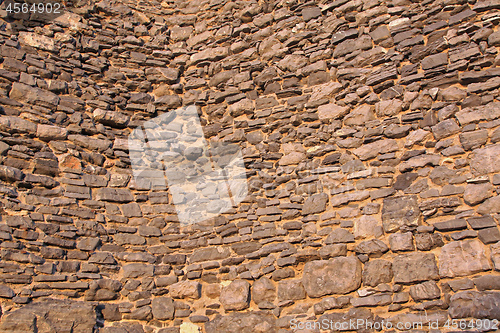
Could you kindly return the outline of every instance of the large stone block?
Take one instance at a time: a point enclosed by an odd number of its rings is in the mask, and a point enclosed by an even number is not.
[[[209,322],[205,324],[205,329],[207,333],[232,333],[236,332],[241,333],[277,333],[278,329],[276,324],[276,320],[274,316],[271,312],[263,311],[250,311],[252,312],[240,313],[234,313],[224,316],[219,315]]]
[[[278,301],[295,300],[300,300],[306,298],[306,293],[301,280],[293,279],[285,279],[287,280],[280,281],[278,285]]]
[[[440,298],[441,294],[441,291],[435,281],[431,280],[432,281],[427,281],[420,284],[414,285],[410,287],[410,294],[415,301],[417,301]]]
[[[193,253],[189,258],[190,262],[193,263],[205,261],[211,261],[224,259],[229,257],[231,253],[229,247],[209,247],[207,248],[195,249]]]
[[[476,238],[471,240],[455,241],[447,244],[441,248],[441,252],[439,256],[439,273],[441,277],[448,277],[465,276],[492,269],[491,265],[485,256],[484,247]]]
[[[434,254],[428,253],[415,252],[401,255],[395,257],[392,266],[394,274],[394,283],[410,283],[424,281],[432,279],[437,279],[439,278],[437,265]]]
[[[152,313],[154,318],[160,320],[168,320],[173,319],[174,315],[175,308],[174,307],[174,302],[172,298],[168,297],[157,297],[153,299],[152,304]]]
[[[215,48],[208,48],[195,54],[191,55],[191,59],[190,59],[193,64],[195,64],[202,61],[211,61],[220,59],[226,57],[229,53],[229,48],[227,47],[217,47]]]
[[[455,319],[468,318],[496,320],[500,320],[500,292],[489,292],[467,291],[459,292],[450,297],[450,306],[448,310],[450,317]]]
[[[106,139],[101,139],[93,138],[89,136],[80,135],[74,134],[70,134],[72,135],[68,135],[68,140],[72,141],[75,144],[93,151],[105,152],[104,151],[111,147],[112,143],[110,140]]]
[[[334,294],[346,294],[357,289],[361,284],[362,263],[354,256],[348,257],[339,257],[328,260],[319,260],[306,263],[303,273],[302,282],[309,297],[314,298]]]
[[[375,287],[381,283],[390,283],[393,278],[392,263],[389,261],[381,259],[377,259],[368,261],[364,266],[362,275],[363,285]]]
[[[94,327],[97,322],[96,312],[93,303],[80,302],[68,300],[50,299],[26,305],[19,309],[14,311],[5,313],[0,320],[0,332],[5,333],[31,333],[58,332],[88,333],[94,331]]]
[[[128,264],[124,266],[123,267],[123,274],[125,278],[151,277],[153,276],[154,268],[154,266],[149,264],[135,263],[131,263],[133,264]]]
[[[385,232],[393,232],[397,231],[404,226],[416,227],[419,225],[420,217],[420,210],[418,205],[417,196],[413,195],[409,196],[393,197],[385,198],[383,202],[382,215],[383,228]]]
[[[241,280],[235,280],[221,290],[220,301],[226,311],[237,310],[242,310],[248,308],[250,299],[250,285],[247,281]]]
[[[389,248],[383,241],[376,239],[372,239],[370,240],[366,240],[359,243],[354,250],[357,253],[366,254],[371,256],[372,257],[380,257],[381,255],[389,250]]]
[[[170,286],[170,295],[174,298],[178,298],[199,299],[201,296],[201,283],[194,281],[180,281]]]
[[[364,215],[354,221],[354,237],[357,239],[369,238],[374,237],[378,237],[382,236],[383,232],[382,227],[377,219],[372,216],[368,215]]]
[[[313,195],[305,200],[303,207],[302,212],[304,215],[313,214],[319,213],[325,211],[328,201],[328,195],[325,193],[321,193]]]
[[[94,120],[103,124],[108,125],[114,127],[124,127],[129,121],[130,117],[120,112],[110,111],[104,110],[98,108],[94,110],[93,115]]]
[[[129,202],[134,200],[134,198],[130,191],[131,190],[124,189],[104,188],[100,188],[95,190],[96,193],[95,200],[99,201],[122,202]]]
[[[19,41],[24,44],[43,50],[50,51],[55,51],[56,47],[53,39],[43,35],[38,34],[31,32],[24,32],[24,31],[19,33]]]
[[[367,160],[375,157],[379,154],[384,154],[392,152],[399,150],[398,142],[393,139],[388,139],[384,140],[380,140],[362,145],[362,146],[353,150],[353,153],[357,156],[362,160]]]
[[[0,297],[3,298],[12,298],[16,295],[14,291],[9,287],[5,285],[0,285]],[[5,256],[2,252],[3,257],[5,257]],[[5,258],[4,260],[6,260]]]
[[[320,120],[333,120],[341,118],[345,116],[349,112],[349,108],[344,106],[340,106],[334,103],[329,103],[331,104],[322,105],[318,107],[318,115]]]
[[[468,124],[486,120],[487,121],[495,119],[500,117],[500,103],[496,102],[493,102],[486,105],[482,105],[477,107],[469,108],[471,107],[464,108],[456,113],[456,117],[461,125],[463,126]]]
[[[139,235],[134,234],[122,233],[118,233],[114,235],[114,242],[118,245],[142,245],[146,243],[146,242],[145,238]]]
[[[49,108],[54,108],[59,104],[60,98],[55,94],[49,91],[27,85],[20,83],[15,82],[12,86],[9,96],[12,99],[26,103],[38,105]]]
[[[65,128],[56,126],[39,124],[37,126],[37,135],[40,139],[45,141],[56,140],[64,140],[67,136],[67,131]]]
[[[481,183],[479,184],[467,184],[463,196],[465,203],[471,206],[478,204],[482,202],[486,199],[492,196],[493,186],[489,183]]]
[[[458,125],[455,121],[451,119],[447,119],[437,124],[431,128],[433,133],[436,140],[440,140],[444,138],[452,135],[458,133],[460,129]]]
[[[11,182],[16,181],[22,180],[25,176],[25,174],[20,170],[16,168],[8,166],[2,165],[0,165],[0,179]]]
[[[494,196],[487,199],[482,203],[480,205],[477,209],[477,213],[481,214],[482,215],[498,213],[500,212],[500,196],[498,195]]]
[[[480,149],[474,150],[471,157],[470,164],[471,170],[474,175],[482,175],[499,172],[500,170],[500,144],[493,144]]]
[[[262,277],[254,282],[252,286],[251,291],[252,300],[257,304],[264,302],[273,302],[276,297],[276,288],[270,279],[266,277]]]
[[[22,133],[35,134],[37,130],[37,124],[27,120],[18,117],[10,116],[2,116],[0,119],[0,130],[7,132],[16,133]]]

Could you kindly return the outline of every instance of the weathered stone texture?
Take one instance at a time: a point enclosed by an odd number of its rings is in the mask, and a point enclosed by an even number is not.
[[[398,230],[402,227],[411,226],[415,227],[419,225],[420,217],[420,210],[418,206],[417,196],[405,196],[403,197],[386,198],[383,202],[382,213],[382,220],[385,233],[386,232],[393,232]]]
[[[500,293],[498,292],[463,291],[456,294],[451,297],[451,305],[448,311],[451,318],[479,318],[493,320],[500,320]]]
[[[491,269],[491,265],[485,255],[483,245],[477,240],[465,240],[461,241],[451,242],[441,247],[441,253],[439,256],[439,274],[443,277],[447,277],[464,276]]]
[[[392,267],[394,272],[394,281],[398,283],[410,283],[423,281],[432,279],[437,279],[439,278],[437,265],[434,254],[428,253],[414,252],[416,253],[403,254],[396,257],[394,259]]]
[[[117,333],[287,332],[291,320],[326,319],[336,322],[364,319],[398,322],[439,321],[438,332],[449,318],[497,318],[500,271],[500,68],[499,2],[495,0],[459,1],[324,1],[190,0],[148,1],[69,1],[62,15],[34,18],[2,11],[0,18],[0,332],[98,332]],[[197,131],[193,118],[183,125],[171,120],[176,108],[195,105],[203,131]],[[178,215],[182,204],[195,215],[204,210],[215,216],[187,226]],[[244,167],[235,176],[248,179],[239,189],[228,176],[233,156],[242,156]],[[205,200],[228,195],[234,200],[239,191],[247,196],[222,208]],[[139,146],[128,140],[134,128],[148,139]],[[217,170],[208,177],[198,177],[205,162]],[[180,191],[170,183],[192,181],[192,187]],[[142,147],[147,153],[139,159],[133,157]]]
[[[241,310],[246,309],[249,305],[250,288],[250,284],[246,281],[240,280],[235,280],[221,290],[220,300],[226,311],[235,310]]]
[[[47,332],[51,331],[56,332],[62,332],[67,330],[69,326],[74,333],[83,333],[92,332],[97,323],[97,318],[94,306],[89,303],[66,300],[48,299],[44,301],[35,302],[3,316],[0,322],[0,328],[2,332],[9,333],[28,333]]]
[[[348,257],[340,257],[327,260],[321,260],[308,262],[305,266],[303,275],[302,282],[309,297],[320,297],[325,295],[338,294],[345,294],[357,289],[361,285],[362,267],[361,262],[354,256]]]

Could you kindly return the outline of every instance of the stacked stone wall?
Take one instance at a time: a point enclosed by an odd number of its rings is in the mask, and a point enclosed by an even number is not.
[[[0,331],[6,333],[37,332],[164,333],[331,332],[338,328],[310,327],[311,323],[391,323],[393,331],[455,332],[462,318],[471,332],[500,320],[500,103],[499,0],[444,0],[226,1],[107,1],[82,3],[62,15],[41,23],[13,18],[0,11]],[[133,129],[167,112],[196,104],[207,140],[237,144],[241,149],[248,180],[248,196],[237,206],[215,218],[186,226],[179,224],[170,192],[134,178],[126,139]],[[375,332],[375,328],[346,326],[342,331]],[[398,326],[422,322],[423,327]]]

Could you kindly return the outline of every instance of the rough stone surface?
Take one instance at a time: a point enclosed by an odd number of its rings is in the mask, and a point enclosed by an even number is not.
[[[11,312],[4,313],[0,322],[0,331],[7,333],[25,333],[30,332],[34,333],[41,332],[65,332],[70,326],[73,333],[83,333],[92,332],[97,324],[97,318],[94,306],[89,303],[66,300],[48,299],[47,300],[33,303]]]
[[[484,248],[478,240],[464,240],[460,241],[450,242],[442,247],[439,257],[439,274],[443,277],[447,277],[464,276],[491,269],[491,266],[485,255]]]
[[[266,277],[262,277],[256,281],[252,286],[251,291],[251,297],[254,303],[258,304],[262,302],[268,302],[272,303],[276,297],[276,288],[270,279]]]
[[[427,281],[423,283],[411,286],[409,292],[412,298],[416,301],[435,299],[440,298],[441,294],[441,291],[435,281]]]
[[[174,315],[175,308],[174,307],[174,302],[172,298],[166,297],[158,297],[153,299],[152,304],[152,313],[154,318],[160,320],[164,320],[173,319]]]
[[[468,184],[465,189],[463,196],[466,203],[471,206],[478,204],[482,202],[486,199],[492,196],[491,190],[493,190],[493,186],[489,183],[485,183],[481,184]]]
[[[496,243],[491,245],[491,259],[493,263],[496,270],[499,271],[500,271],[500,241]]]
[[[477,149],[473,151],[470,163],[471,171],[476,175],[484,175],[490,173],[495,173],[500,171],[500,144],[494,144],[481,149]]]
[[[241,310],[245,309],[249,306],[250,294],[250,285],[247,281],[239,280],[235,280],[221,290],[220,300],[225,310],[229,311],[232,310]]]
[[[0,306],[0,331],[63,333],[97,325],[94,333],[286,332],[292,319],[327,319],[336,322],[360,319],[399,321],[431,321],[473,316],[495,318],[500,264],[500,159],[500,72],[498,0],[456,1],[318,1],[195,1],[75,1],[60,16],[33,20],[3,11],[0,20]],[[232,155],[242,157],[245,169],[236,175],[247,179],[246,197],[225,207],[205,204],[205,199],[245,192],[227,178]],[[171,121],[172,110],[195,104],[203,131],[196,131],[191,120],[184,126]],[[215,216],[186,226],[177,215],[180,207],[199,194],[201,199],[187,208],[191,212],[208,211]],[[197,179],[203,162],[215,167],[225,166],[214,178]],[[129,146],[128,136],[138,127],[147,135],[143,147]],[[179,192],[170,181],[193,180],[192,187]],[[132,157],[142,147],[148,153],[138,161]],[[214,154],[226,143],[229,155]],[[137,173],[136,162],[148,167]],[[51,313],[65,314],[56,321]],[[431,331],[446,331],[442,324]],[[87,309],[68,313],[71,308]]]
[[[362,276],[363,285],[375,287],[381,283],[391,283],[393,276],[392,268],[392,264],[390,261],[379,259],[374,259],[376,260],[371,260],[365,264],[363,269]]]
[[[230,333],[234,332],[251,333],[256,332],[263,333],[268,332],[275,333],[278,331],[275,318],[271,312],[263,311],[251,311],[253,312],[239,313],[233,313],[226,316],[218,316],[213,320],[206,324],[206,329],[207,333]]]
[[[413,226],[415,227],[419,225],[420,215],[420,210],[418,205],[417,196],[404,196],[402,197],[387,198],[383,200],[382,215],[382,220],[385,233],[386,232],[393,232],[398,230],[404,226]]]
[[[170,288],[170,295],[174,298],[179,298],[196,299],[200,298],[201,292],[201,286],[199,282],[193,281],[182,281],[171,285]]]
[[[392,266],[394,274],[394,281],[398,283],[410,283],[439,278],[437,265],[434,254],[428,253],[414,252],[416,253],[403,254],[395,257]]]
[[[302,281],[308,296],[314,298],[334,294],[346,294],[358,288],[361,284],[362,272],[362,266],[360,261],[354,256],[348,257],[340,257],[327,260],[320,260],[308,262],[305,266]]]
[[[488,292],[468,291],[464,291],[456,294],[451,297],[451,305],[448,311],[451,318],[474,318],[494,320],[500,320],[500,292]]]

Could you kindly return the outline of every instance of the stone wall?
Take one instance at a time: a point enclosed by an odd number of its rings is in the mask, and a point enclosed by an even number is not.
[[[343,0],[310,2],[286,1],[105,1],[83,4],[43,25],[9,18],[0,12],[0,196],[1,208],[0,235],[0,331],[7,333],[43,332],[160,333],[189,332],[289,332],[290,324],[323,319],[339,322],[361,319],[399,323],[418,321],[436,323],[442,332],[454,329],[444,326],[448,319],[475,318],[500,319],[500,214],[500,113],[499,90],[500,2],[496,0]],[[179,225],[170,193],[134,181],[126,140],[132,129],[168,111],[191,104],[199,105],[206,138],[240,145],[247,169],[249,195],[238,207],[214,219],[187,226]]]

